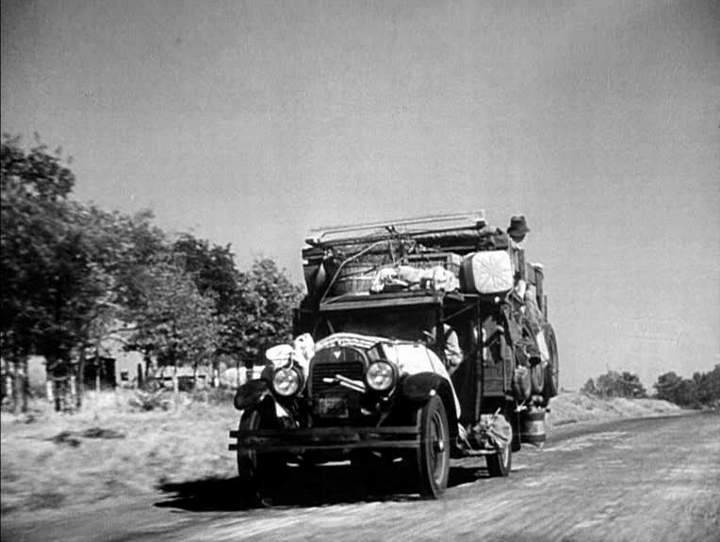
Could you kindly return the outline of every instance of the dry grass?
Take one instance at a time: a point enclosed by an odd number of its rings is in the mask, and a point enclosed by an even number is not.
[[[3,413],[1,439],[2,513],[92,502],[115,496],[150,492],[160,483],[185,481],[212,476],[232,476],[236,473],[233,457],[227,449],[228,431],[237,424],[237,414],[229,399],[224,406],[191,399],[182,394],[178,402],[170,400],[167,410],[140,411],[129,404],[134,395],[127,393],[103,393],[90,398],[82,412],[73,415],[53,413],[46,405],[38,403],[30,415],[18,417]]]
[[[632,399],[620,398],[602,399],[579,392],[566,392],[551,400],[550,406],[551,410],[549,418],[551,426],[556,426],[579,422],[608,420],[619,418],[628,418],[647,417],[681,412],[680,407],[666,401],[654,399]]]
[[[95,502],[120,495],[129,497],[153,492],[159,484],[176,483],[214,477],[229,478],[235,475],[234,457],[228,450],[228,431],[236,426],[238,417],[229,395],[189,396],[182,393],[176,401],[170,393],[159,397],[137,397],[131,392],[90,394],[82,411],[74,415],[54,413],[45,403],[36,403],[29,415],[18,417],[3,412],[1,438],[2,510],[4,514]],[[552,401],[551,423],[558,425],[580,421],[645,416],[677,411],[678,407],[662,401],[617,399],[605,401],[577,393],[565,393]],[[143,410],[151,403],[154,410]]]

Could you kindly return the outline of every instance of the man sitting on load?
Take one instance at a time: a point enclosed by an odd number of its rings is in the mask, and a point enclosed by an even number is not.
[[[526,286],[525,273],[524,248],[522,244],[526,236],[530,231],[523,214],[511,217],[510,225],[507,230],[507,233],[510,238],[511,257],[513,261],[513,265],[515,272],[515,292],[521,300],[524,299]]]
[[[522,312],[531,329],[540,354],[541,360],[546,361],[550,358],[542,327],[541,314],[536,297],[537,293],[535,286],[527,284],[523,241],[527,234],[531,231],[527,225],[524,215],[517,215],[512,217],[507,232],[510,238],[511,254],[515,271],[515,281],[514,294],[523,305]]]

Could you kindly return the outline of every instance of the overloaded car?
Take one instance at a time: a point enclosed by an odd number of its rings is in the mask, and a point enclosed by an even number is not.
[[[303,255],[307,294],[294,314],[295,341],[268,349],[262,374],[238,388],[233,404],[241,412],[238,430],[232,431],[230,449],[236,452],[241,488],[257,499],[279,482],[289,463],[301,467],[342,460],[364,470],[378,463],[411,473],[417,491],[425,498],[439,498],[447,488],[451,459],[472,456],[484,457],[490,476],[509,476],[513,455],[525,442],[541,446],[545,438],[544,420],[550,399],[558,393],[558,356],[554,331],[548,320],[542,265],[525,263],[524,252],[503,230],[488,226],[482,212],[426,217],[315,230],[307,240]]]

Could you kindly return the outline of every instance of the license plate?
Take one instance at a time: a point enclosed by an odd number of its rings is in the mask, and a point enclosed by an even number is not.
[[[330,397],[318,397],[318,414],[322,416],[341,418],[345,418],[349,417],[347,400],[343,397],[328,396]]]

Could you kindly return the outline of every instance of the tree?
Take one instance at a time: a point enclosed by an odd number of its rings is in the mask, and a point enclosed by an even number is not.
[[[0,154],[2,219],[0,267],[4,283],[0,293],[0,345],[3,360],[13,366],[18,398],[26,388],[26,357],[36,353],[46,357],[49,373],[83,374],[72,361],[77,358],[82,366],[87,348],[99,348],[100,342],[120,321],[135,327],[134,345],[160,362],[176,366],[210,360],[219,353],[238,355],[246,360],[254,360],[268,344],[291,339],[292,311],[301,293],[271,259],[257,260],[248,272],[237,272],[229,245],[221,247],[185,234],[171,244],[161,230],[153,225],[151,212],[126,215],[80,204],[69,199],[76,178],[58,152],[52,155],[40,144],[26,152],[20,146],[19,139],[4,138]]]
[[[234,331],[232,350],[240,354],[247,363],[257,360],[265,348],[271,345],[292,340],[292,312],[301,296],[301,288],[291,282],[283,270],[279,269],[274,261],[266,258],[255,261],[249,271],[240,274],[238,299],[233,313],[228,323]]]
[[[627,372],[619,373],[615,371],[607,371],[609,372],[596,378],[597,380],[589,379],[583,387],[581,391],[591,394],[603,397],[618,397],[635,398],[646,397],[647,393],[637,375]]]
[[[74,184],[74,174],[63,164],[59,152],[51,156],[43,145],[38,145],[26,153],[20,147],[19,138],[6,138],[2,142],[0,153],[0,190],[2,225],[0,236],[0,269],[4,282],[0,295],[0,331],[2,354],[15,365],[16,383],[16,408],[21,397],[25,409],[26,361],[28,354],[36,353],[46,356],[50,371],[65,367],[73,347],[80,339],[83,324],[103,286],[82,241],[84,233],[74,220],[74,207],[66,200]]]
[[[213,299],[214,305],[213,313],[219,322],[223,324],[218,347],[218,354],[233,355],[238,331],[232,324],[238,320],[232,318],[239,300],[239,287],[238,282],[240,275],[235,265],[234,258],[229,245],[224,246],[212,245],[206,240],[200,240],[188,234],[184,234],[172,245],[172,251],[175,261],[184,268],[187,273],[193,280],[200,294]]]
[[[172,244],[172,251],[175,256],[182,256],[182,263],[186,272],[192,277],[201,295],[211,294],[215,300],[218,314],[224,314],[233,307],[238,288],[239,273],[235,266],[234,257],[229,246],[210,245],[209,241],[198,239],[189,234],[184,233]]]
[[[37,146],[26,153],[20,146],[19,139],[4,138],[0,155],[1,174],[2,222],[0,268],[4,282],[1,294],[0,333],[3,357],[15,363],[18,385],[23,388],[24,362],[29,354],[36,353],[46,357],[48,374],[67,375],[72,379],[77,371],[72,362],[73,357],[82,360],[88,341],[98,344],[111,323],[141,301],[135,279],[141,268],[167,248],[163,233],[150,224],[151,215],[146,212],[131,216],[105,212],[91,206],[84,206],[68,199],[74,184],[74,176],[58,153],[50,156],[44,146]]]
[[[657,381],[654,385],[657,391],[656,398],[667,400],[682,406],[691,406],[695,401],[695,386],[692,381],[682,378],[672,371],[659,376]]]
[[[200,294],[191,278],[173,263],[159,262],[145,270],[142,276],[138,277],[138,283],[142,289],[144,303],[134,311],[134,319],[136,326],[133,341],[137,348],[147,353],[152,353],[160,364],[172,366],[190,365],[196,368],[199,363],[210,361],[217,348],[221,327],[213,312],[213,300]]]
[[[57,149],[53,155],[49,154],[47,146],[39,142],[26,153],[21,146],[21,138],[4,135],[1,143],[0,160],[0,192],[11,191],[16,193],[28,200],[46,204],[66,199],[73,187],[75,182],[74,174],[67,166],[71,160],[66,160],[64,165],[61,150]]]
[[[83,233],[84,249],[91,259],[95,276],[102,280],[102,292],[95,300],[93,311],[88,314],[83,332],[86,342],[78,347],[78,385],[77,404],[80,408],[83,391],[83,378],[87,348],[94,350],[96,364],[102,341],[114,332],[127,326],[132,319],[132,309],[140,306],[142,295],[136,279],[154,259],[168,254],[168,246],[164,233],[150,222],[154,215],[149,211],[142,211],[133,215],[127,215],[116,212],[106,212],[94,206],[75,205],[74,219]]]
[[[693,381],[695,385],[696,395],[697,400],[700,404],[707,405],[715,405],[720,406],[720,363],[713,368],[713,370],[707,373],[693,373]]]

